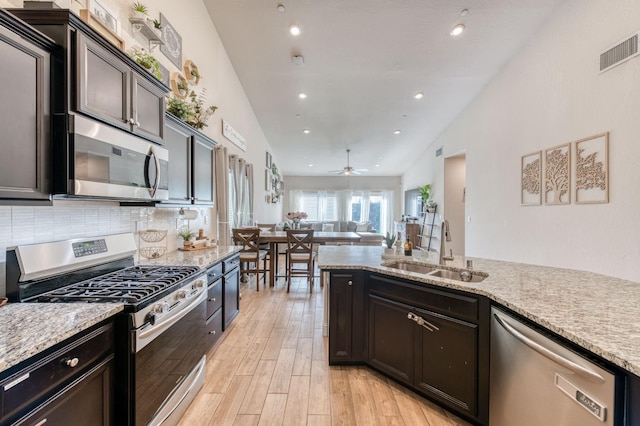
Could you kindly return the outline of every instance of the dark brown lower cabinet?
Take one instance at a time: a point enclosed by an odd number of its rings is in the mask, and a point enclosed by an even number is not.
[[[396,379],[408,385],[413,385],[415,374],[416,352],[414,346],[419,330],[417,330],[414,322],[408,320],[407,315],[412,309],[409,305],[399,303],[370,294],[368,298],[369,318],[369,342],[368,361],[370,365],[390,375]]]
[[[440,287],[363,271],[341,270],[330,272],[329,303],[329,364],[365,364],[473,422],[483,425],[488,423],[489,303],[486,298]]]
[[[431,330],[414,323],[420,332],[415,345],[416,355],[415,386],[447,405],[454,405],[461,411],[471,416],[476,416],[477,412],[478,354],[478,325],[469,323],[445,316],[417,309],[416,315],[434,325],[438,329],[428,326]]]
[[[329,364],[363,363],[366,359],[365,330],[365,316],[364,285],[361,271],[332,271],[330,283],[331,287],[329,305],[331,321],[329,334],[336,337],[329,340]]]
[[[113,355],[107,360],[100,364],[65,388],[37,409],[15,423],[15,425],[42,425],[47,424],[60,425],[108,426],[113,424],[113,388],[114,366]]]
[[[230,325],[233,320],[239,313],[240,292],[239,287],[239,256],[236,256],[223,260],[224,275],[223,284],[223,307],[222,305],[224,319],[223,326],[223,330],[226,330]]]

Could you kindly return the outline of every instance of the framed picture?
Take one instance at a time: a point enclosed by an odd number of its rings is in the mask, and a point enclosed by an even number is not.
[[[266,169],[265,172],[265,191],[271,191],[272,182],[271,171],[270,169]]]
[[[609,132],[586,138],[575,142],[575,204],[582,204],[609,203],[609,175],[608,170],[609,166],[608,157]]]
[[[266,152],[266,168],[271,169],[272,161],[272,157],[270,153],[268,152]]]
[[[164,43],[160,48],[161,52],[179,69],[182,70],[182,41],[181,37],[164,15],[160,12],[160,20],[162,28],[162,34],[161,38]]]
[[[120,50],[124,50],[124,40],[120,38],[118,34],[112,30],[101,20],[87,9],[81,9],[80,12],[80,16],[82,20],[83,20],[104,37],[110,42],[120,49]]]
[[[570,204],[571,199],[570,184],[570,170],[571,144],[564,144],[545,150],[544,161],[544,203],[550,205],[563,205]]]
[[[541,166],[542,160],[540,151],[539,151],[521,156],[521,205],[526,206],[541,205]]]
[[[108,28],[117,35],[120,36],[120,23],[115,14],[108,9],[102,2],[101,0],[87,0],[87,7],[92,14]]]

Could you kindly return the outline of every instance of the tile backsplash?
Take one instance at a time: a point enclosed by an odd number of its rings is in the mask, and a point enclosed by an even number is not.
[[[5,264],[7,247],[36,243],[130,232],[135,233],[139,230],[150,229],[167,229],[167,247],[170,252],[176,250],[180,241],[177,235],[178,229],[184,226],[197,230],[202,228],[207,236],[215,238],[211,208],[194,208],[198,213],[198,218],[190,221],[182,220],[178,208],[121,207],[118,202],[55,200],[52,206],[35,207],[27,206],[0,206],[0,296],[6,295],[6,275]]]

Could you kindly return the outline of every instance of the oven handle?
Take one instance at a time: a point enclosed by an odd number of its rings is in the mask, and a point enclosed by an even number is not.
[[[134,353],[138,352],[162,333],[181,319],[201,303],[206,301],[207,292],[205,287],[203,287],[198,289],[197,297],[192,297],[189,303],[179,307],[181,308],[173,312],[169,311],[170,315],[165,317],[160,321],[155,322],[155,324],[150,326],[144,330],[136,330],[135,344],[133,349]]]

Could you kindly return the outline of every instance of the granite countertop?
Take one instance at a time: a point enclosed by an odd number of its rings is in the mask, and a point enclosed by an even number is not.
[[[481,282],[476,283],[445,279],[390,268],[380,265],[388,260],[382,259],[382,248],[369,246],[320,246],[317,265],[322,270],[339,269],[361,269],[485,296],[630,372],[640,376],[640,283],[633,282],[589,272],[475,258],[457,259],[453,262],[446,262],[449,267],[463,267],[463,260],[472,259],[474,271],[485,272],[489,276]],[[438,263],[427,258],[424,263]]]
[[[0,374],[9,368],[102,321],[122,311],[124,307],[121,303],[11,303],[0,308]],[[177,251],[168,253],[163,258],[151,260],[140,258],[138,264],[176,265],[197,266],[204,270],[223,259],[239,251],[240,247],[226,246],[193,251]]]
[[[108,318],[123,310],[123,305],[119,303],[10,303],[0,308],[0,374],[7,369]]]

